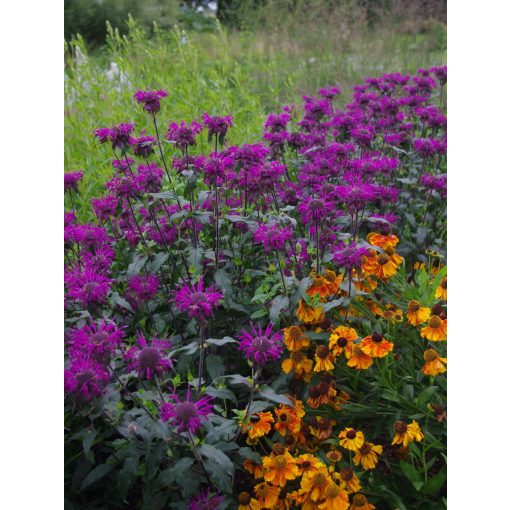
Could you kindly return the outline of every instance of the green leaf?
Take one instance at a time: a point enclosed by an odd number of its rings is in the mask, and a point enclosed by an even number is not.
[[[172,467],[165,470],[160,473],[159,479],[163,485],[168,486],[175,482],[181,485],[186,479],[189,475],[189,471],[194,461],[192,458],[187,457],[183,457],[176,462]]]
[[[237,404],[237,400],[233,392],[227,389],[219,389],[212,387],[208,387],[206,390],[206,394],[216,398],[229,400]]]
[[[82,482],[80,487],[80,491],[82,491],[105,476],[112,470],[113,466],[110,464],[101,464],[88,473],[88,474]]]
[[[279,316],[282,310],[289,308],[289,299],[287,296],[283,296],[279,295],[274,298],[272,304],[270,311],[270,319],[274,325],[278,325],[280,322],[280,318]]]
[[[268,314],[266,309],[260,309],[251,314],[250,318],[253,319],[255,319],[263,317]]]
[[[421,392],[417,399],[417,404],[420,408],[422,406],[429,401],[431,396],[438,390],[438,386],[430,386]]]
[[[148,256],[147,255],[143,255],[135,254],[133,260],[133,261],[129,266],[127,272],[127,274],[128,278],[139,274],[146,262],[148,258]]]
[[[96,437],[98,433],[97,430],[93,429],[92,430],[88,430],[83,440],[83,449],[86,457],[90,460],[89,458],[90,450]]]
[[[237,343],[237,340],[236,340],[231,337],[226,336],[221,339],[216,339],[210,338],[206,340],[207,345],[208,344],[213,344],[218,346],[222,346],[228,343]]]
[[[243,458],[248,459],[256,463],[261,464],[261,457],[259,453],[255,451],[248,447],[242,447],[238,449],[239,453]]]
[[[413,466],[413,465],[408,463],[401,460],[400,462],[400,466],[405,476],[416,486],[415,484],[421,484],[420,488],[416,488],[418,492],[423,485],[420,474]]]
[[[259,388],[258,392],[261,397],[271,401],[293,407],[292,401],[287,397],[283,395],[277,394],[271,387],[267,386],[262,386],[264,387]]]
[[[209,354],[206,358],[205,362],[207,370],[212,380],[214,380],[224,375],[225,369],[222,357],[217,355],[213,355]]]

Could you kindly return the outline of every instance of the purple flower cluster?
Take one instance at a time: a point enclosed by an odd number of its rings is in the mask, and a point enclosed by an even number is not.
[[[77,172],[72,172],[64,173],[64,191],[68,191],[72,190],[74,191],[78,191],[78,184],[83,178],[83,171],[79,171]]]
[[[260,367],[265,365],[272,360],[277,361],[282,354],[283,350],[282,340],[283,338],[280,332],[274,332],[272,323],[269,323],[264,331],[259,323],[256,327],[251,322],[249,331],[243,329],[239,335],[240,341],[239,348],[244,354],[248,360]]]
[[[140,334],[136,338],[137,345],[132,346],[124,356],[129,363],[127,367],[128,370],[135,370],[140,378],[151,379],[155,376],[160,376],[168,372],[172,367],[172,361],[168,356],[168,352],[171,346],[170,340],[153,338],[150,342]]]
[[[176,306],[181,312],[186,313],[189,319],[196,318],[202,324],[213,315],[214,310],[219,306],[220,302],[223,298],[222,294],[212,287],[205,288],[202,278],[195,284],[189,284],[183,283],[181,287],[175,291],[174,299]]]
[[[139,104],[143,105],[145,111],[151,114],[155,114],[159,112],[161,106],[160,102],[162,98],[167,97],[168,93],[164,90],[160,89],[161,90],[151,90],[145,91],[139,90],[134,94],[134,98]]]

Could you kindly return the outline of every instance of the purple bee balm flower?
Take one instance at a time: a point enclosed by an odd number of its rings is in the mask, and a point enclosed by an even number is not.
[[[210,492],[209,489],[204,489],[201,493],[194,496],[190,500],[188,504],[188,510],[217,510],[220,504],[223,503],[224,499],[220,494],[215,494]]]
[[[435,190],[441,192],[442,195],[446,193],[447,179],[446,175],[437,175],[425,174],[419,179],[424,187],[431,190]]]
[[[413,147],[419,155],[425,158],[434,156],[436,154],[440,154],[444,153],[446,149],[443,141],[438,139],[428,138],[424,138],[420,139],[415,139],[413,142]]]
[[[78,184],[83,178],[83,171],[76,172],[72,172],[64,173],[64,191],[69,191],[71,190],[78,191]]]
[[[97,363],[89,359],[83,359],[79,358],[72,361],[69,366],[64,372],[64,388],[66,392],[74,394],[77,400],[86,403],[100,396],[103,390],[104,385],[109,381],[109,375],[103,367]]]
[[[128,282],[128,298],[138,304],[145,303],[155,297],[157,293],[159,284],[159,280],[157,276],[153,274],[147,275],[137,275],[130,278]]]
[[[228,129],[233,125],[233,119],[231,115],[228,115],[224,117],[218,116],[210,116],[205,112],[202,117],[204,125],[208,128],[208,141],[211,142],[214,135],[218,136],[218,140],[221,145],[223,145]]]
[[[76,222],[76,216],[74,212],[64,212],[64,227],[75,224]]]
[[[176,147],[184,151],[186,147],[196,145],[196,137],[202,130],[202,125],[196,121],[193,121],[189,124],[182,120],[180,124],[174,123],[169,124],[166,139],[175,143]]]
[[[300,213],[302,220],[305,224],[318,222],[322,223],[334,209],[334,203],[321,198],[315,198],[311,196],[304,199],[298,206],[298,212]]]
[[[135,93],[133,97],[139,104],[143,105],[145,111],[152,114],[155,114],[159,112],[161,107],[160,100],[168,95],[165,90],[159,89],[161,90],[151,90],[145,91],[139,90]]]
[[[216,291],[213,287],[204,288],[204,284],[203,279],[200,279],[197,284],[188,284],[184,283],[179,290],[175,291],[174,300],[177,308],[182,312],[187,314],[189,319],[195,318],[202,324],[213,315],[214,309],[218,307],[223,296],[220,292]]]
[[[92,251],[85,251],[81,253],[83,263],[92,270],[100,274],[107,275],[111,267],[113,261],[115,257],[115,253],[111,246],[107,245],[103,245]]]
[[[350,273],[353,269],[357,269],[361,268],[363,261],[363,257],[369,255],[369,250],[367,247],[359,246],[353,243],[343,248],[338,251],[333,255],[333,260],[341,267],[345,267],[346,273]]]
[[[163,421],[170,422],[171,425],[178,427],[178,432],[186,432],[195,435],[202,425],[202,419],[208,420],[208,415],[212,412],[211,397],[205,396],[194,402],[191,399],[191,389],[188,387],[185,400],[180,400],[177,394],[170,395],[172,402],[163,403],[161,407],[161,417]]]
[[[123,331],[114,323],[101,320],[96,324],[92,321],[81,328],[72,331],[70,337],[70,355],[72,359],[85,358],[89,358],[103,366],[109,363],[111,355],[120,344],[124,336]]]
[[[251,331],[242,330],[239,336],[240,338],[239,349],[243,352],[247,359],[260,367],[266,364],[271,360],[275,361],[279,359],[283,351],[282,340],[282,336],[280,332],[273,332],[272,327],[272,323],[269,323],[264,332],[259,322],[256,328],[251,322]]]
[[[139,183],[135,178],[130,175],[121,176],[114,177],[109,181],[105,185],[109,192],[119,198],[137,198],[142,191],[140,188]]]
[[[133,151],[136,156],[144,158],[148,158],[154,151],[154,146],[156,142],[156,138],[149,136],[141,136],[137,138],[131,138],[131,144]]]
[[[151,193],[156,193],[160,191],[163,177],[163,170],[157,167],[156,163],[152,162],[147,165],[142,164],[138,166],[138,172],[134,179],[136,183],[136,187],[140,190],[144,192]]]
[[[173,366],[171,359],[168,358],[168,351],[171,346],[171,341],[164,339],[153,338],[149,343],[143,336],[139,334],[136,339],[137,345],[132,346],[125,355],[127,361],[131,361],[127,368],[129,371],[136,370],[140,378],[152,379],[155,375],[160,376],[168,372]]]
[[[342,90],[338,87],[330,87],[328,88],[322,88],[318,90],[318,94],[326,99],[330,101],[334,99],[334,97],[340,94]]]
[[[130,146],[131,137],[130,134],[134,129],[134,125],[131,123],[122,123],[111,128],[102,128],[95,130],[95,136],[99,139],[100,143],[111,142],[113,150],[118,149],[123,151]]]
[[[118,175],[125,175],[127,174],[131,175],[131,170],[132,166],[134,163],[134,159],[130,158],[125,158],[121,160],[114,160],[112,161],[112,165],[115,169],[115,174]]]
[[[275,223],[271,224],[260,224],[258,228],[254,233],[253,238],[258,243],[263,243],[265,252],[268,253],[272,250],[282,251],[283,250],[285,243],[291,239],[293,234],[292,230],[290,226],[281,227]]]
[[[102,198],[95,198],[91,199],[91,203],[95,214],[100,221],[108,221],[111,217],[116,215],[116,211],[118,204],[118,198],[114,196],[109,195]]]
[[[78,268],[68,272],[65,276],[65,282],[68,288],[68,293],[69,297],[86,307],[90,305],[99,305],[104,303],[110,291],[112,283],[111,279],[85,266],[83,269]]]
[[[377,197],[376,190],[373,185],[361,182],[357,182],[350,185],[342,186],[337,186],[335,189],[335,194],[339,202],[346,205],[351,214],[361,210],[370,202],[375,200]]]
[[[291,116],[287,113],[276,114],[274,113],[270,113],[267,118],[263,127],[271,133],[276,133],[280,132],[285,131],[287,124],[291,121]]]

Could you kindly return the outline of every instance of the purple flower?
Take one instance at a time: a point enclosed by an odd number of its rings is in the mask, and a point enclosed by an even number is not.
[[[374,201],[377,197],[375,186],[362,182],[358,182],[344,186],[337,186],[335,189],[335,195],[340,203],[345,204],[351,214],[355,213],[363,209],[369,202]]]
[[[169,371],[172,367],[172,361],[167,357],[171,344],[170,340],[153,338],[149,343],[143,336],[139,334],[136,339],[137,345],[132,346],[125,355],[127,361],[131,362],[127,367],[127,371],[136,370],[140,378],[152,379],[155,375],[160,376]]]
[[[207,113],[204,113],[202,117],[204,124],[208,130],[208,141],[211,142],[214,135],[218,136],[218,140],[221,145],[223,145],[228,129],[232,126],[233,122],[232,116],[228,115],[224,117],[218,116],[214,116],[210,117]]]
[[[435,176],[427,173],[422,176],[420,180],[423,186],[428,189],[433,190],[439,191],[442,195],[446,195],[447,178],[445,174],[441,175],[437,175]]]
[[[283,352],[282,340],[282,336],[280,332],[273,332],[272,327],[272,323],[269,323],[264,332],[259,322],[257,328],[250,322],[251,331],[242,330],[239,336],[240,338],[239,350],[243,351],[246,358],[259,366],[264,366],[269,360],[278,360]]]
[[[102,198],[95,198],[91,199],[91,203],[95,214],[100,221],[106,221],[113,216],[115,216],[118,203],[118,198],[114,196],[109,195]]]
[[[69,191],[71,190],[78,191],[78,184],[83,178],[83,171],[74,172],[64,173],[64,191]]]
[[[154,146],[156,142],[155,138],[151,136],[141,136],[137,138],[131,138],[130,142],[133,149],[134,154],[139,157],[148,158],[154,151]]]
[[[281,227],[275,223],[270,224],[260,224],[257,230],[255,231],[253,236],[255,241],[259,243],[263,243],[266,254],[272,250],[280,251],[283,250],[286,241],[289,241],[292,237],[293,233],[290,226]]]
[[[69,272],[65,276],[65,282],[68,288],[68,294],[70,298],[79,302],[85,307],[102,304],[105,302],[110,290],[112,283],[111,279],[103,275],[96,272],[88,267],[75,269]]]
[[[219,494],[211,493],[209,489],[201,490],[201,493],[194,496],[189,500],[188,506],[188,510],[217,510],[219,506],[225,499]]]
[[[424,158],[433,156],[436,154],[442,154],[446,152],[446,148],[445,143],[441,140],[429,138],[424,138],[420,139],[415,139],[413,142],[413,146],[417,153]]]
[[[115,174],[118,175],[122,175],[131,174],[131,167],[134,163],[134,159],[130,158],[125,158],[121,160],[114,160],[112,161],[112,165],[115,169]]]
[[[169,395],[173,402],[163,403],[161,407],[161,416],[162,420],[170,422],[171,425],[178,427],[178,432],[188,432],[195,435],[201,426],[201,418],[208,420],[208,415],[212,412],[211,397],[205,396],[194,402],[191,399],[191,392],[189,386],[186,395],[186,400],[180,400],[177,394]]]
[[[330,101],[334,99],[334,97],[340,94],[342,90],[338,87],[330,87],[328,88],[322,88],[318,90],[318,94],[326,99]]]
[[[300,213],[303,223],[308,224],[308,223],[317,222],[322,223],[334,209],[334,204],[331,202],[321,198],[315,198],[310,196],[302,201],[298,206],[298,212]]]
[[[95,135],[101,143],[111,142],[113,150],[119,148],[123,153],[130,145],[131,137],[130,135],[134,128],[133,123],[122,123],[111,128],[102,128],[95,130]]]
[[[159,89],[161,90],[153,90],[145,91],[139,90],[135,93],[133,97],[138,103],[143,105],[144,109],[151,114],[155,114],[159,112],[161,106],[160,104],[160,100],[168,95],[165,90]]]
[[[363,256],[369,256],[370,253],[368,248],[361,246],[359,246],[353,243],[345,247],[333,254],[333,259],[340,267],[344,267],[347,274],[348,274],[354,269],[360,269],[363,263]]]
[[[193,121],[189,124],[182,120],[180,124],[174,123],[169,124],[166,139],[175,143],[176,147],[184,151],[186,147],[196,145],[196,137],[202,130],[202,125],[196,121]]]
[[[138,172],[134,179],[136,184],[136,188],[144,192],[151,193],[156,193],[160,191],[163,177],[163,170],[157,167],[156,163],[152,162],[147,165],[142,164],[137,167]]]
[[[92,321],[81,328],[72,331],[70,338],[70,355],[72,359],[83,358],[89,358],[103,366],[109,363],[111,355],[121,342],[124,336],[123,331],[114,323],[101,320],[96,324]]]
[[[155,297],[158,290],[159,282],[158,277],[152,273],[148,275],[137,275],[130,278],[128,282],[128,286],[127,299],[137,305],[145,303]]]
[[[72,361],[69,366],[64,372],[64,388],[66,392],[73,393],[78,400],[86,403],[101,395],[104,386],[109,380],[109,375],[103,367],[97,363],[89,359],[78,358]]]
[[[196,318],[202,325],[207,319],[213,315],[214,309],[218,307],[223,295],[212,287],[204,288],[203,279],[200,279],[197,284],[188,284],[184,283],[181,288],[175,291],[174,300],[177,308],[182,312],[187,314],[189,319]]]
[[[270,113],[267,118],[263,127],[271,133],[276,133],[280,132],[285,131],[287,124],[291,121],[291,116],[287,113],[276,114],[274,113]]]
[[[64,212],[64,227],[75,224],[76,222],[76,216],[74,212]]]

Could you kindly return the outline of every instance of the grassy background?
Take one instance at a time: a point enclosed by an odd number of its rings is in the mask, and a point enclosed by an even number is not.
[[[225,30],[218,24],[212,32],[185,32],[178,28],[171,30],[154,27],[150,38],[135,20],[128,21],[128,33],[124,35],[109,27],[106,46],[89,54],[83,40],[79,36],[66,44],[65,99],[65,171],[83,169],[85,174],[77,207],[82,220],[90,219],[89,198],[103,194],[103,181],[111,175],[111,153],[106,146],[99,146],[93,136],[93,130],[126,121],[134,121],[138,131],[144,128],[152,135],[149,118],[131,98],[137,89],[163,88],[169,92],[159,115],[160,129],[163,133],[169,120],[189,120],[200,117],[204,111],[213,114],[233,114],[235,124],[229,135],[229,143],[247,143],[257,141],[262,134],[265,115],[287,103],[298,102],[302,94],[312,94],[321,86],[340,85],[344,91],[338,103],[349,101],[353,85],[361,83],[366,76],[375,76],[385,72],[414,72],[420,67],[444,64],[446,60],[446,38],[444,25],[438,22],[416,25],[406,23],[379,23],[376,28],[349,18],[340,12],[335,15],[324,13],[306,18],[297,16],[279,22],[275,16],[255,30]],[[123,75],[107,72],[113,61]],[[198,150],[209,151],[203,134]]]

